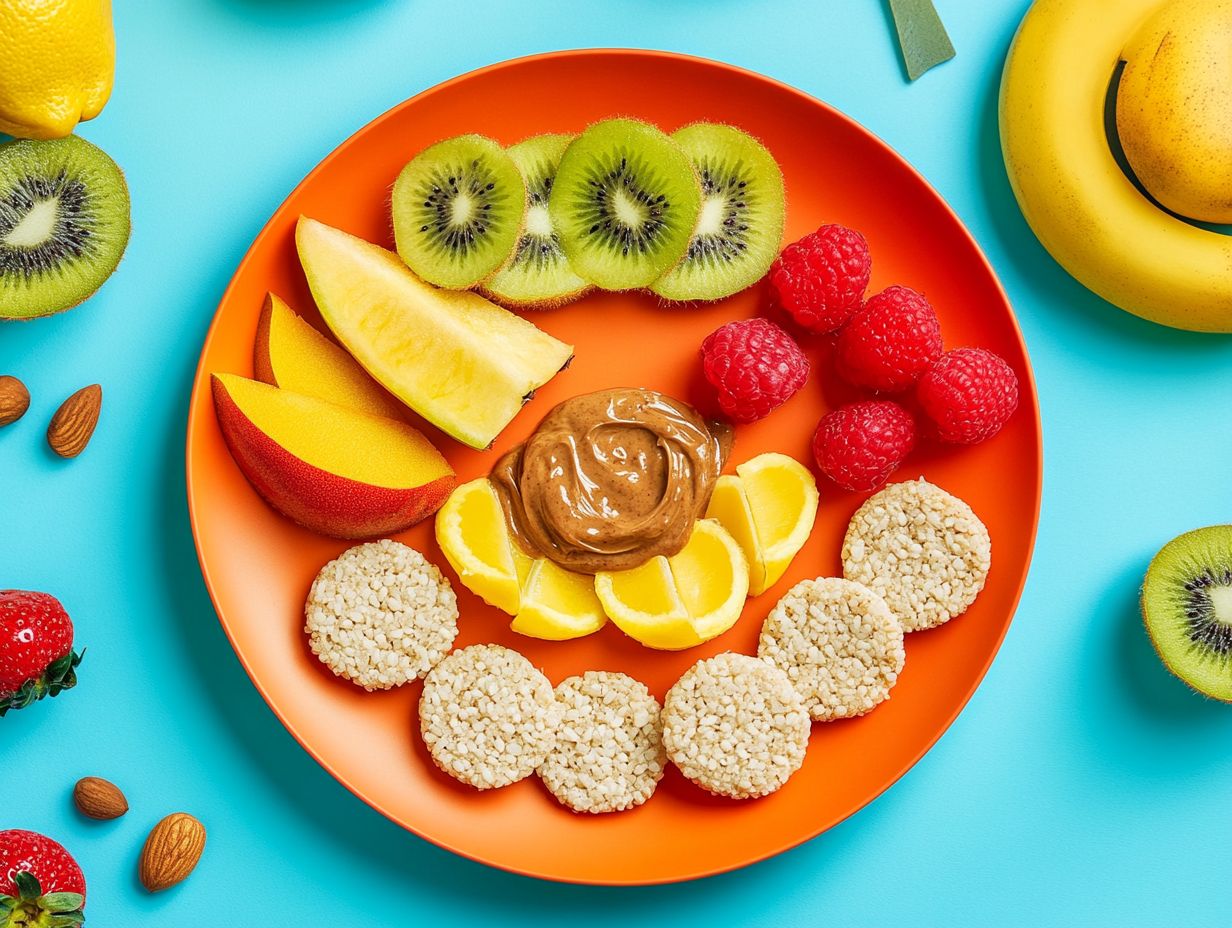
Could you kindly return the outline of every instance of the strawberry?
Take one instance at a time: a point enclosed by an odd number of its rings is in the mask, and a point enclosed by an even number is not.
[[[48,837],[25,830],[0,830],[0,928],[61,928],[83,924],[86,884],[80,866],[63,846]]]
[[[14,590],[0,590],[0,718],[10,709],[23,708],[47,695],[54,696],[76,684],[75,670],[82,657],[73,650],[73,624],[57,598],[44,593]]]

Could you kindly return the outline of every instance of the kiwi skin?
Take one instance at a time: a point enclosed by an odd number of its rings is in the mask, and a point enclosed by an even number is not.
[[[64,179],[82,182],[86,191],[86,200],[95,210],[87,227],[94,241],[102,244],[83,260],[75,256],[54,270],[58,277],[40,289],[36,277],[24,293],[16,289],[24,285],[0,275],[0,321],[15,320],[23,321],[57,314],[81,304],[94,295],[116,270],[126,250],[131,230],[131,206],[129,192],[122,170],[104,151],[79,136],[70,135],[52,140],[19,139],[0,144],[0,201],[11,195],[23,178],[33,176],[45,183],[62,183]]]
[[[1190,635],[1191,616],[1179,600],[1183,596],[1207,596],[1203,590],[1212,586],[1232,588],[1232,525],[1215,525],[1186,532],[1164,545],[1150,562],[1140,594],[1140,609],[1148,637],[1161,662],[1175,676],[1196,692],[1221,702],[1232,703],[1232,652],[1225,653],[1222,666],[1218,666],[1219,655],[1212,651],[1197,654],[1191,662],[1186,659],[1198,649]],[[1232,638],[1232,625],[1225,636]]]

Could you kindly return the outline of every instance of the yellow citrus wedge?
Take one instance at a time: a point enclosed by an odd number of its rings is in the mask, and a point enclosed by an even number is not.
[[[640,567],[625,571],[595,574],[595,590],[608,615],[623,632],[649,647],[664,650],[680,650],[692,647],[727,631],[739,617],[748,592],[748,565],[738,543],[715,521],[698,521],[686,547],[672,558],[656,557]]]
[[[606,613],[623,632],[641,643],[653,648],[665,650],[679,650],[700,643],[692,624],[687,610],[677,590],[667,557],[657,556],[641,566],[624,571],[596,573],[594,580],[595,591]]]
[[[706,512],[706,518],[718,521],[728,532],[740,547],[749,565],[749,595],[756,596],[764,592],[768,586],[764,553],[757,535],[751,509],[740,478],[733,475],[725,475],[718,478]]]
[[[581,637],[599,630],[608,619],[596,595],[592,577],[567,571],[546,559],[538,559],[533,562],[521,593],[521,607],[510,626],[512,630],[526,636],[550,640],[563,640]]]
[[[738,543],[718,522],[708,519],[697,521],[689,541],[682,551],[668,560],[677,591],[689,614],[692,626],[700,641],[710,640],[731,628],[739,618],[749,591],[749,570],[748,563]]]
[[[765,453],[737,466],[736,471],[747,497],[766,570],[765,588],[770,587],[780,579],[811,533],[816,516],[819,497],[815,479],[807,468],[791,457],[777,453]]]
[[[435,530],[437,540],[445,556],[465,586],[488,603],[512,615],[518,614],[522,604],[521,590],[522,582],[517,560],[518,556],[529,565],[530,559],[512,544],[501,505],[488,478],[478,478],[456,488],[436,515]]]

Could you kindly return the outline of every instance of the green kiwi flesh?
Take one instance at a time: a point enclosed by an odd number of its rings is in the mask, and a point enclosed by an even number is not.
[[[760,280],[768,271],[781,246],[785,216],[785,197],[782,173],[775,159],[759,141],[733,126],[699,122],[682,128],[671,136],[689,157],[700,178],[702,202],[699,218],[684,259],[651,286],[656,294],[673,301],[712,301],[732,295]]]
[[[397,251],[409,268],[425,281],[449,289],[468,289],[498,270],[511,257],[521,229],[526,196],[522,176],[512,158],[495,141],[478,135],[465,135],[442,141],[420,152],[403,168],[394,184],[391,209]]]
[[[1163,547],[1150,563],[1141,594],[1141,607],[1146,629],[1161,659],[1170,671],[1199,692],[1223,701],[1232,701],[1232,525],[1218,525],[1192,531],[1179,536]]]
[[[575,272],[595,285],[612,291],[648,287],[682,259],[697,221],[701,201],[700,188],[689,158],[676,143],[655,127],[634,119],[620,118],[594,123],[569,145],[561,159],[549,202],[550,217],[560,237],[561,245]]]
[[[124,253],[130,234],[130,196],[122,173],[113,160],[100,149],[76,135],[49,141],[21,140],[0,144],[0,318],[25,319],[53,314],[75,306],[93,294],[115,270]]]
[[[511,308],[528,309],[546,309],[563,305],[584,295],[590,288],[587,282],[574,272],[562,249],[548,210],[548,203],[560,158],[575,136],[561,134],[546,134],[533,137],[509,148],[507,152],[522,173],[526,189],[525,221],[510,262],[481,284],[479,289],[490,298]]]

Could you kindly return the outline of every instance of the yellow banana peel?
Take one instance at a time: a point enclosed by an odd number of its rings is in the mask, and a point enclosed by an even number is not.
[[[1136,188],[1115,161],[1105,128],[1105,102],[1110,82],[1124,49],[1142,23],[1167,0],[1036,0],[1026,15],[1011,46],[1002,80],[999,112],[1003,152],[1010,182],[1026,219],[1046,249],[1080,282],[1113,304],[1146,319],[1176,328],[1214,332],[1232,332],[1232,237],[1196,227],[1162,210]]]
[[[68,136],[79,122],[99,115],[110,95],[114,78],[115,46],[110,0],[0,0],[0,132],[23,138],[46,139]]]

